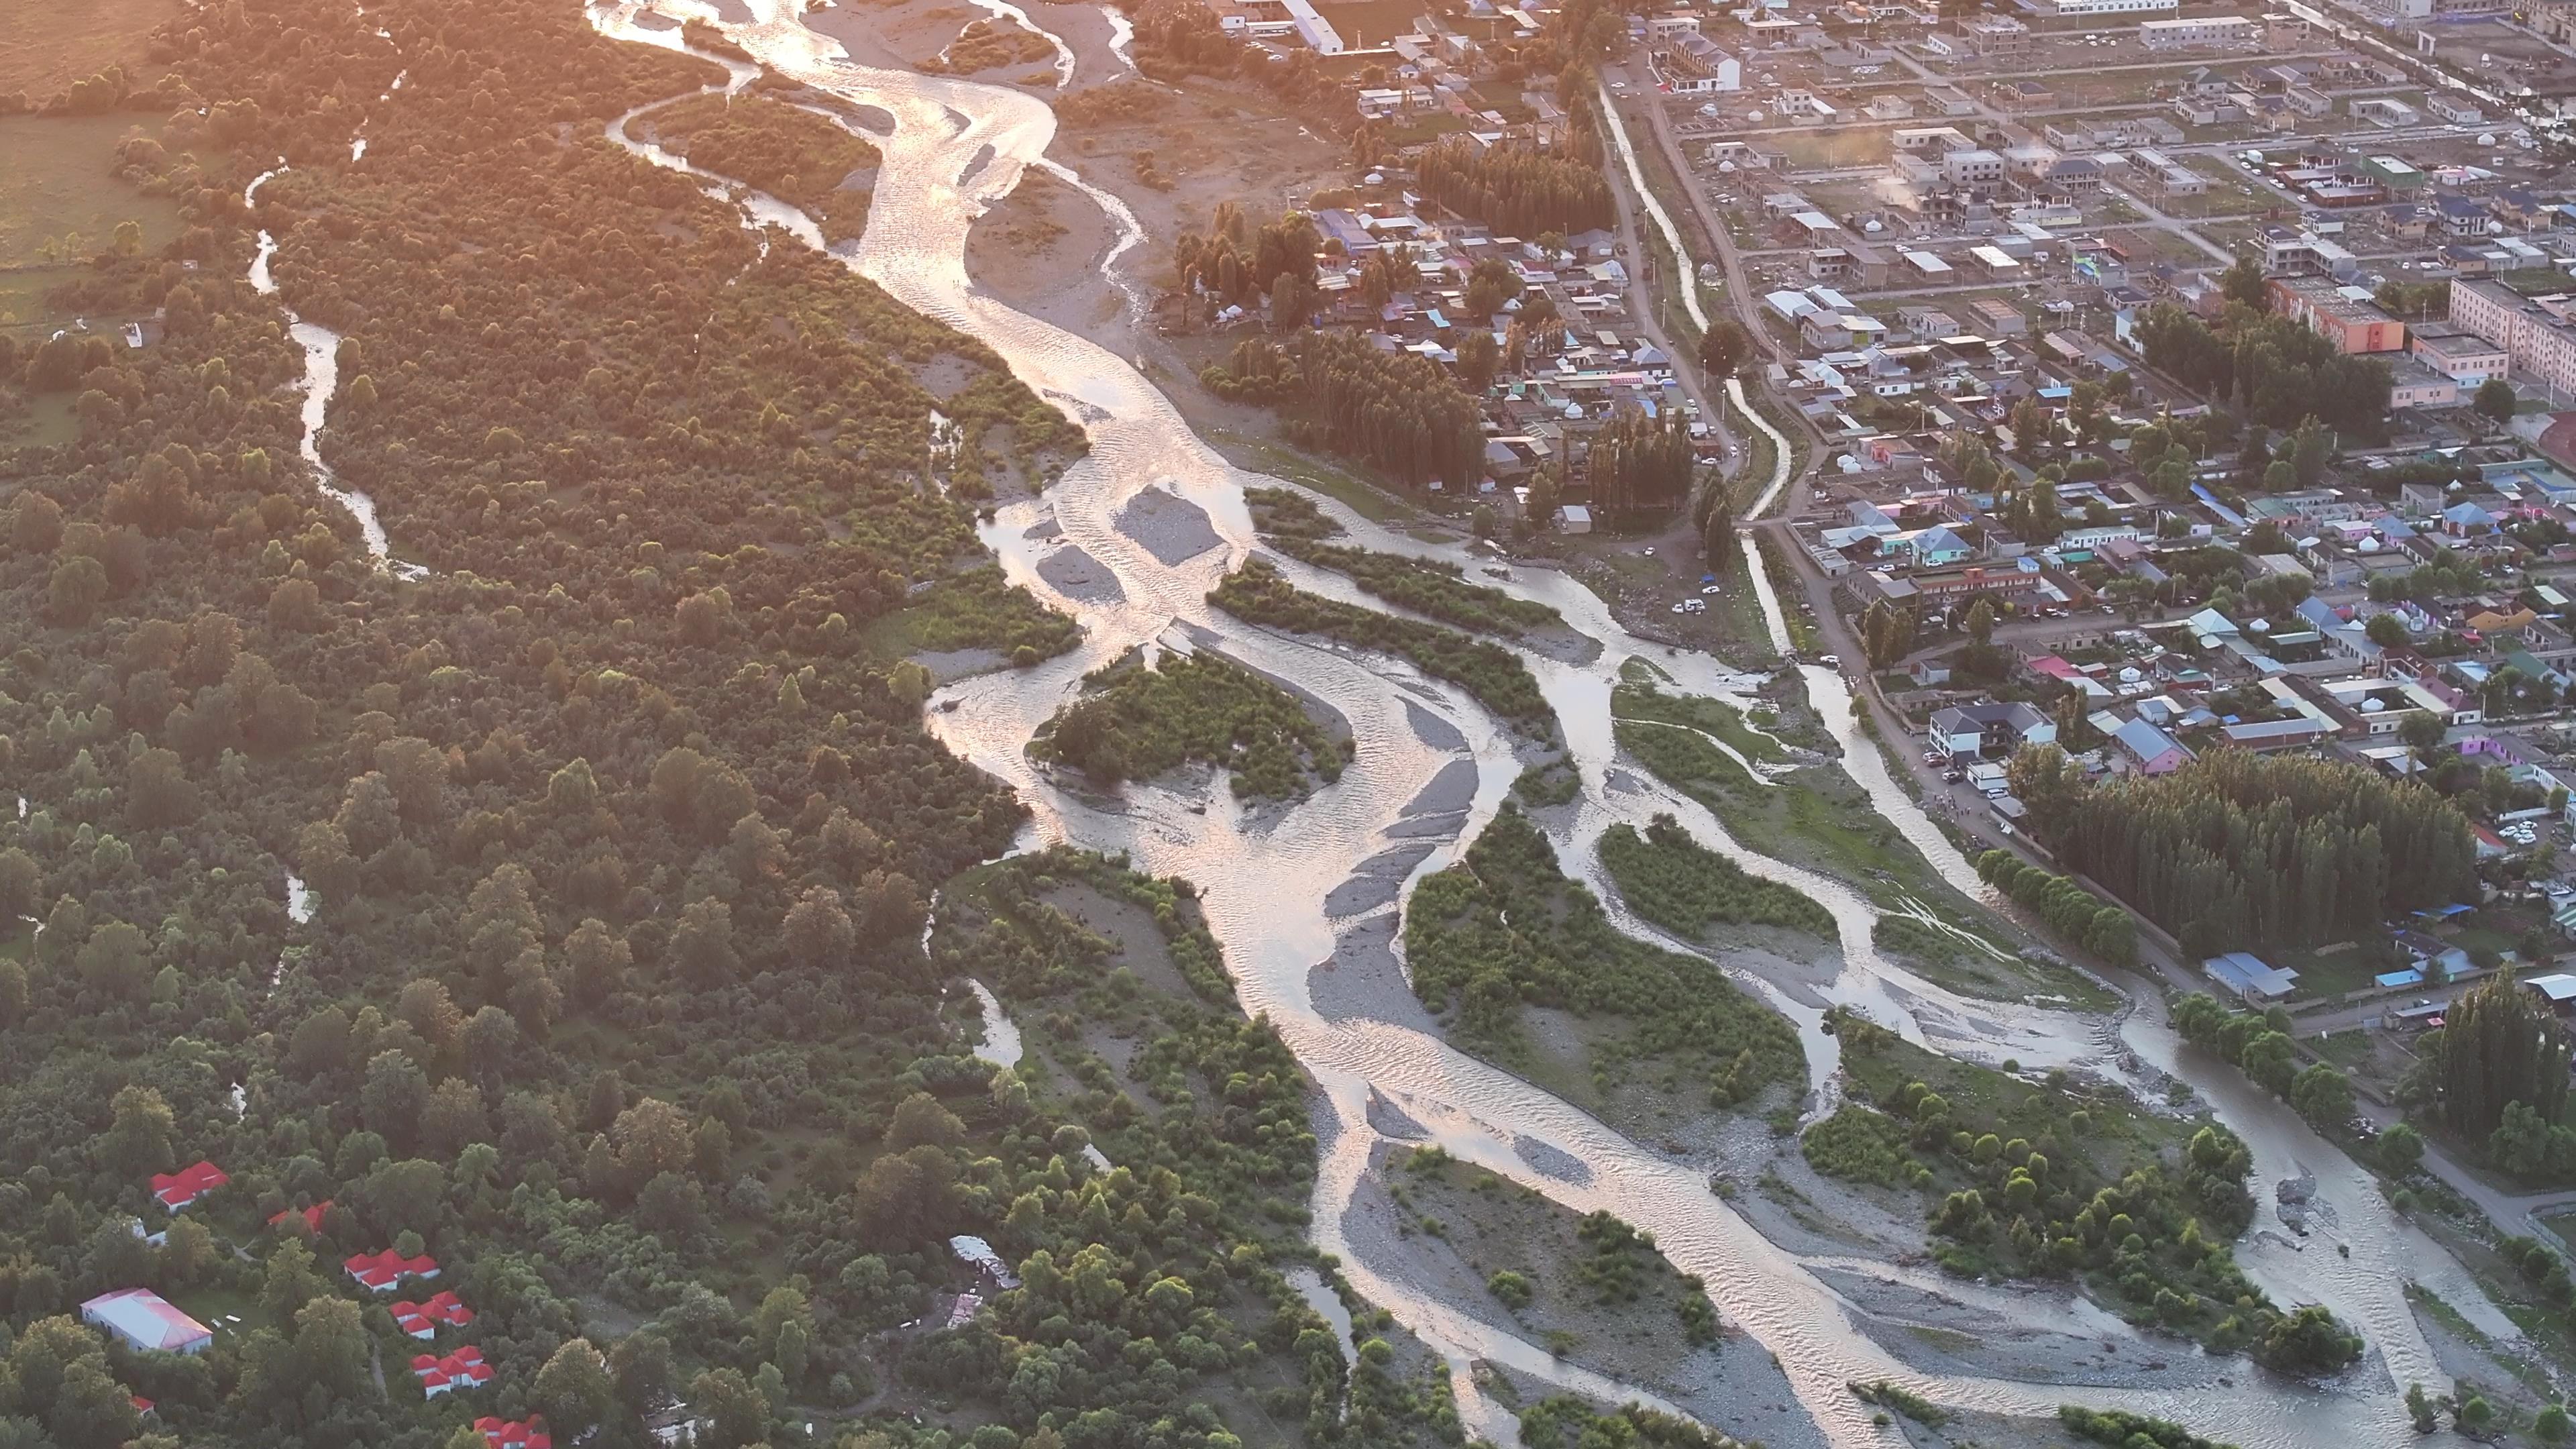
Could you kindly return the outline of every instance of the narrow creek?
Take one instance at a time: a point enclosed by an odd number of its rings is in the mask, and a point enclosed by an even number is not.
[[[793,0],[748,0],[755,19],[721,28],[767,67],[892,116],[866,234],[834,254],[905,303],[985,341],[1026,384],[1082,417],[1092,450],[1040,499],[1005,506],[981,531],[1009,576],[1080,620],[1083,644],[1034,668],[967,678],[938,692],[926,722],[953,750],[1012,786],[1034,814],[1023,846],[1060,841],[1130,854],[1141,869],[1194,879],[1249,1010],[1268,1013],[1313,1075],[1330,1113],[1314,1203],[1316,1246],[1338,1255],[1353,1286],[1447,1358],[1469,1429],[1515,1443],[1511,1413],[1479,1390],[1466,1370],[1479,1357],[1608,1400],[1654,1397],[1563,1362],[1512,1329],[1415,1294],[1353,1249],[1343,1216],[1379,1137],[1367,1117],[1371,1091],[1401,1104],[1435,1143],[1581,1211],[1606,1209],[1649,1231],[1680,1270],[1702,1276],[1722,1314],[1777,1360],[1812,1424],[1763,1426],[1775,1449],[1808,1443],[1894,1445],[1843,1385],[1883,1377],[1954,1408],[2046,1416],[2065,1400],[2158,1413],[2253,1449],[2332,1442],[2357,1448],[2412,1442],[2398,1386],[2446,1383],[2400,1294],[2406,1276],[2432,1280],[2454,1303],[2476,1298],[2455,1266],[2388,1214],[2360,1170],[2230,1073],[2177,1049],[2142,1012],[2124,1026],[2128,1048],[2197,1085],[2254,1150],[2261,1173],[2294,1161],[2316,1172],[2340,1210],[2336,1228],[2309,1251],[2247,1243],[2248,1268],[2283,1302],[2325,1301],[2372,1338],[2375,1359],[2327,1388],[2282,1384],[2243,1364],[2231,1383],[2176,1391],[2069,1386],[1917,1371],[1864,1337],[1819,1272],[1852,1265],[1780,1249],[1707,1189],[1704,1169],[1641,1146],[1563,1100],[1451,1047],[1430,1031],[1386,952],[1335,972],[1330,1007],[1318,1006],[1318,984],[1346,936],[1386,927],[1400,900],[1335,914],[1326,902],[1372,858],[1409,842],[1434,844],[1405,882],[1446,866],[1499,807],[1523,761],[1509,732],[1458,690],[1384,657],[1247,626],[1207,606],[1203,595],[1256,546],[1240,489],[1251,480],[1201,442],[1162,394],[1114,351],[1010,309],[969,284],[962,257],[969,224],[1034,165],[1081,183],[1044,154],[1056,127],[1047,103],[1023,91],[857,65],[799,20]],[[1688,691],[1744,701],[1751,682],[1702,655],[1674,653],[1628,635],[1593,594],[1553,571],[1520,567],[1502,588],[1552,605],[1602,649],[1586,664],[1525,655],[1561,720],[1583,793],[1555,840],[1569,874],[1602,887],[1593,846],[1608,826],[1670,812],[1706,844],[1825,903],[1841,934],[1842,968],[1824,989],[1939,1050],[1987,1061],[2077,1065],[2117,1076],[2117,1050],[2097,1018],[1959,998],[1876,955],[1869,938],[1879,910],[1845,885],[1744,848],[1706,810],[1617,759],[1607,707],[1621,663],[1647,658]],[[1021,749],[1095,666],[1154,642],[1203,642],[1323,700],[1347,718],[1359,753],[1340,781],[1286,812],[1244,812],[1221,790],[1212,801],[1139,785],[1114,804],[1060,790]],[[1871,802],[1970,894],[1979,885],[1856,728],[1849,694],[1832,670],[1807,668],[1807,689]],[[1116,515],[1149,487],[1198,505],[1214,524],[1218,545],[1167,563],[1119,527]],[[1058,548],[1079,548],[1119,583],[1119,598],[1085,602],[1050,586],[1037,565]],[[1467,562],[1465,553],[1390,531],[1322,499],[1360,546]],[[678,49],[677,34],[639,23],[639,0],[589,10],[604,34]],[[1747,979],[1802,1025],[1822,1081],[1833,1059],[1814,1006]],[[743,203],[746,225],[773,224],[819,248],[810,219],[756,195]],[[1298,586],[1382,609],[1339,575],[1285,563]],[[608,134],[643,159],[724,184],[628,133],[629,114]],[[1754,555],[1754,575],[1778,644],[1788,644],[1779,604]],[[1542,1173],[1531,1165],[1530,1143],[1580,1170]],[[1448,823],[1429,837],[1407,823],[1434,813]],[[1134,219],[1103,196],[1123,230],[1132,247]],[[1001,1013],[986,1001],[988,1048]],[[1405,804],[1443,794],[1437,813]]]

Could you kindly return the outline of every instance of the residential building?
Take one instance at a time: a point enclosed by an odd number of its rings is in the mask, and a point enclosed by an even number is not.
[[[211,1345],[212,1331],[148,1289],[134,1288],[101,1295],[84,1302],[79,1310],[82,1320],[104,1329],[137,1350],[196,1355]]]
[[[2144,21],[2139,28],[2140,42],[2149,50],[2170,50],[2244,46],[2255,44],[2262,35],[2262,21],[2247,17],[2214,15]]]
[[[1695,30],[1678,33],[1669,50],[1657,52],[1667,85],[1677,93],[1691,94],[1738,91],[1743,87],[1741,61]]]
[[[2110,15],[2147,14],[2177,11],[2179,0],[2017,0],[2022,8],[2044,18],[2071,19]]]
[[[2440,323],[2417,324],[2410,329],[2411,350],[2415,359],[2434,371],[2449,377],[2461,387],[2473,388],[2491,379],[2505,377],[2510,367],[2505,348],[2477,334]]]
[[[2273,310],[2303,322],[2347,355],[2402,351],[2406,344],[2406,326],[2370,301],[2368,289],[2339,287],[2329,279],[2316,277],[2275,278],[2266,282]]]
[[[175,1173],[153,1175],[149,1182],[156,1200],[167,1210],[176,1213],[209,1192],[228,1183],[228,1175],[209,1161],[202,1160]]]
[[[2113,735],[2113,742],[2126,772],[2150,776],[2167,774],[2179,769],[2192,758],[2191,753],[2154,724],[2143,718],[2127,720]]]
[[[2299,973],[2295,969],[2275,968],[2249,953],[2233,952],[2205,960],[2203,966],[2205,976],[2250,1006],[2264,1005],[2286,998],[2294,988]]]
[[[1964,706],[1953,706],[1935,712],[1928,724],[1932,746],[1946,756],[1976,758],[1988,753],[2010,753],[2025,745],[2055,744],[2057,733],[2055,722],[2033,705],[2019,701],[1999,703],[1990,701]]]
[[[2565,318],[2566,299],[2528,299],[2498,283],[2485,279],[2453,278],[2449,294],[2449,322],[2502,346],[2512,367],[2556,390],[2576,391],[2576,330]]]

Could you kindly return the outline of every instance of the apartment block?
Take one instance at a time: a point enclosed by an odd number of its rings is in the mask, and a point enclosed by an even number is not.
[[[2367,289],[2342,287],[2327,278],[2304,276],[2271,279],[2267,286],[2273,310],[2297,319],[2348,354],[2399,352],[2406,347],[2406,326],[2369,300]]]
[[[2498,283],[2484,279],[2454,278],[2450,285],[2449,322],[2502,346],[2512,368],[2534,377],[2552,388],[2576,391],[2576,329],[2566,320],[2567,297],[2528,299]]]

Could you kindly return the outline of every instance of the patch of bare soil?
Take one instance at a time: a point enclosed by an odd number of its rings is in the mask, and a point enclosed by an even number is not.
[[[1115,316],[1121,301],[1100,275],[1100,265],[1117,239],[1117,228],[1098,204],[1049,172],[1032,168],[1024,173],[1014,190],[979,217],[970,231],[966,251],[967,274],[981,288],[1016,309],[1086,335]]]
[[[1118,960],[1147,987],[1187,999],[1196,995],[1171,958],[1169,947],[1149,909],[1136,903],[1114,898],[1085,883],[1060,883],[1040,897],[1091,931],[1115,943]]]

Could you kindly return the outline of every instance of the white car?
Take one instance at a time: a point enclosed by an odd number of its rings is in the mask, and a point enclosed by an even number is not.
[[[1671,612],[1675,614],[1682,614],[1687,612],[1687,604],[1682,602],[1677,602],[1671,606]]]
[[[1709,585],[1701,587],[1700,594],[1706,596],[1718,595],[1721,591],[1721,587],[1717,585]]]

